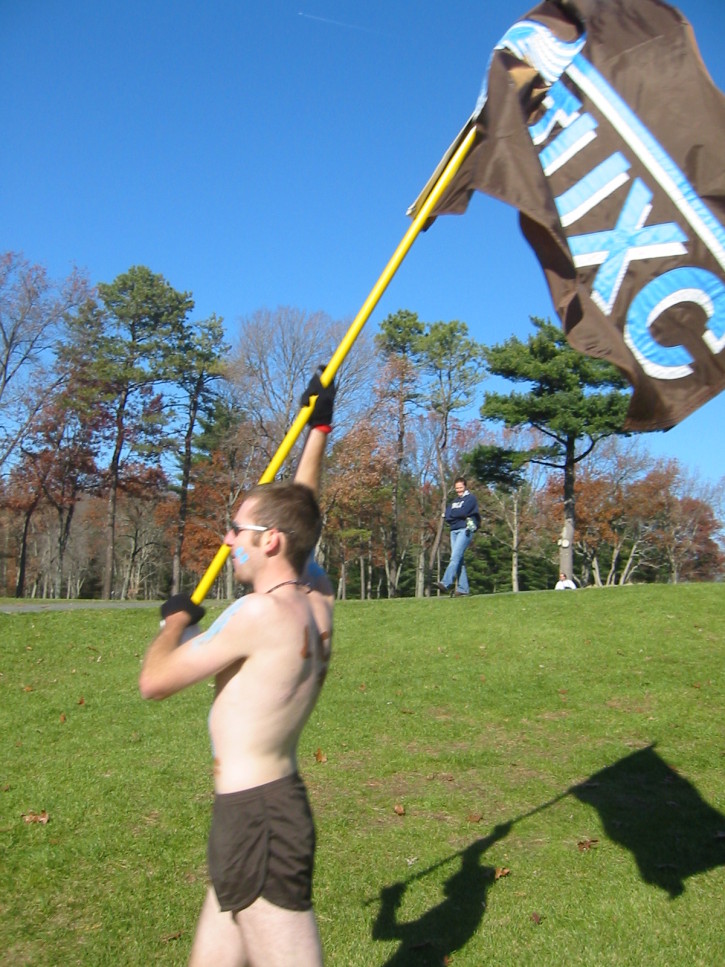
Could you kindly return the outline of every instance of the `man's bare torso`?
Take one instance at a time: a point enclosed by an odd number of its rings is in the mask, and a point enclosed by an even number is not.
[[[297,770],[296,750],[300,734],[315,704],[326,675],[331,651],[332,603],[320,593],[295,584],[289,584],[267,594],[252,594],[240,600],[222,616],[223,634],[239,635],[242,643],[249,641],[249,654],[233,663],[216,676],[216,694],[209,718],[209,726],[214,756],[215,788],[219,794],[253,787],[291,774]]]

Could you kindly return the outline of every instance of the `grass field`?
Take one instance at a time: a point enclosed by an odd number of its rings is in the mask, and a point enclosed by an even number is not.
[[[319,831],[315,900],[328,967],[635,965],[709,967],[725,962],[725,678],[725,586],[688,585],[384,602],[348,602],[337,607],[333,664],[323,697],[302,741],[300,767],[308,785]],[[7,965],[185,965],[206,880],[205,853],[211,798],[211,765],[205,726],[212,692],[206,683],[161,703],[142,703],[135,687],[141,657],[157,623],[150,610],[0,615],[0,857],[0,950]]]

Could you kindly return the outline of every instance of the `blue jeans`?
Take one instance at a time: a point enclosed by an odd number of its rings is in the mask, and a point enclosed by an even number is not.
[[[464,554],[472,539],[473,535],[463,527],[450,532],[451,545],[451,557],[442,579],[442,583],[449,588],[457,578],[459,592],[467,595],[470,590],[465,566],[463,562]]]

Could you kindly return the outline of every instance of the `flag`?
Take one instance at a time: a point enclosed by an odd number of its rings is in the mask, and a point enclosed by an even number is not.
[[[725,97],[714,85],[700,57],[690,25],[678,11],[659,0],[545,0],[511,28],[494,49],[477,107],[408,214],[416,215],[449,157],[473,126],[477,133],[472,150],[433,210],[430,222],[439,214],[464,212],[475,189],[518,207],[522,231],[539,259],[568,342],[578,351],[613,362],[634,386],[625,428],[633,430],[668,429],[725,388]]]

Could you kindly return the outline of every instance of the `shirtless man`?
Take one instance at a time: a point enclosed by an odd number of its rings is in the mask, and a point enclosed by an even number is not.
[[[146,654],[139,681],[142,697],[160,699],[215,674],[216,688],[209,723],[214,758],[215,796],[208,854],[212,882],[203,905],[189,962],[190,967],[321,967],[321,945],[311,902],[315,831],[304,785],[297,772],[297,742],[319,696],[330,658],[333,594],[325,573],[308,566],[320,529],[320,512],[315,498],[326,439],[331,423],[334,388],[323,389],[313,378],[302,401],[319,393],[294,483],[275,483],[257,487],[244,499],[226,536],[237,580],[252,587],[252,592],[235,602],[202,634],[192,626],[204,613],[187,596],[177,595],[164,604],[162,628]]]

